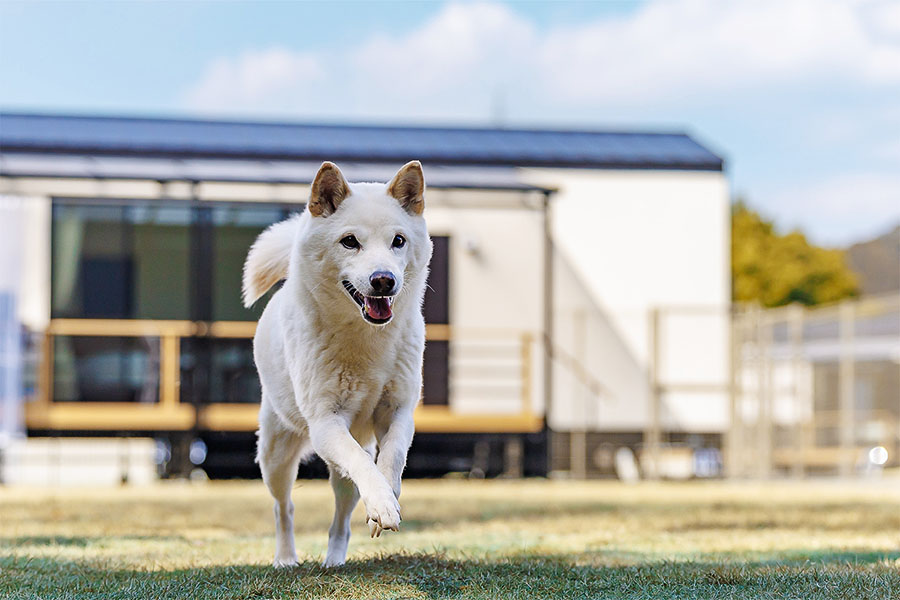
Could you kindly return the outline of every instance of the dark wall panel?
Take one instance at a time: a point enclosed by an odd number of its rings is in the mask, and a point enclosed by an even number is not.
[[[430,265],[430,273],[424,299],[424,315],[427,323],[446,324],[450,323],[449,298],[449,257],[450,239],[446,236],[432,236],[433,248],[433,253]]]

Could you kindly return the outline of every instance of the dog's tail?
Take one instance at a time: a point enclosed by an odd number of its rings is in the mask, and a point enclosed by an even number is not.
[[[280,280],[287,276],[290,256],[295,234],[299,226],[299,214],[288,219],[272,225],[260,234],[250,249],[244,265],[242,285],[242,298],[244,306],[248,308]]]

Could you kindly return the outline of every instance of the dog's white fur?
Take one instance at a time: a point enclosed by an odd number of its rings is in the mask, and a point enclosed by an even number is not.
[[[402,167],[389,184],[347,183],[337,165],[325,162],[314,179],[306,212],[268,228],[253,244],[244,266],[243,299],[248,307],[278,281],[286,277],[283,287],[273,295],[260,319],[254,341],[254,355],[262,386],[257,457],[265,482],[275,500],[276,546],[274,566],[296,565],[291,494],[299,463],[316,452],[327,463],[336,504],[324,566],[344,564],[350,535],[350,515],[360,496],[363,500],[371,535],[399,528],[401,476],[414,432],[413,411],[420,397],[425,328],[421,309],[432,246],[423,217],[425,183],[420,163],[414,161]],[[396,278],[391,321],[376,326],[364,319],[364,312],[342,283],[348,281],[363,296],[378,296],[369,280],[373,273],[387,271]],[[346,248],[342,242],[351,233],[359,241],[359,248]],[[405,244],[397,248],[396,235],[404,236]]]

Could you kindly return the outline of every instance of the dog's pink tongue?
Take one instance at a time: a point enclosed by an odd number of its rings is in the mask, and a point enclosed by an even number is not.
[[[390,318],[392,314],[391,306],[387,298],[379,297],[365,297],[365,311],[372,319],[382,320]]]

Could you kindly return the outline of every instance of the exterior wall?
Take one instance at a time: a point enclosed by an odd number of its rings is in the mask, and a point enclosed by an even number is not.
[[[16,248],[5,256],[6,265],[0,275],[13,277],[15,281],[0,282],[0,286],[14,290],[17,295],[17,319],[31,330],[42,330],[49,320],[50,242],[50,200],[42,196],[0,196],[3,206],[7,237],[4,241],[10,248]]]
[[[642,431],[649,419],[649,382],[645,364],[630,349],[613,317],[601,308],[591,291],[574,270],[570,261],[557,251],[554,262],[554,316],[553,320],[554,358],[552,363],[553,405],[550,417],[550,428],[559,431],[585,429],[594,431],[601,430]]]
[[[27,241],[24,245],[24,255],[22,259],[22,273],[21,304],[19,312],[21,322],[32,331],[44,330],[50,318],[50,313],[51,241],[51,202],[49,198],[42,196],[25,199],[24,210],[23,239]]]
[[[462,412],[519,413],[522,409],[523,352],[527,353],[531,407],[538,414],[542,414],[543,400],[541,348],[539,344],[543,326],[544,297],[543,288],[543,212],[536,203],[528,203],[525,194],[504,194],[506,202],[496,203],[497,194],[489,192],[467,192],[465,203],[443,201],[447,194],[434,194],[425,214],[431,235],[450,236],[450,321],[453,331],[450,349],[450,403],[453,409]],[[453,192],[450,197],[461,198],[461,192]]]
[[[585,367],[607,389],[589,426],[607,430],[632,430],[646,425],[649,386],[635,382],[639,375],[649,382],[651,366],[650,341],[651,309],[660,308],[658,379],[662,385],[701,384],[709,385],[728,384],[730,277],[729,199],[725,174],[715,172],[612,171],[543,169],[525,169],[521,171],[531,183],[559,188],[552,203],[552,228],[557,253],[573,267],[570,274],[558,268],[555,289],[557,342],[574,348],[577,319],[586,320],[586,338],[579,353]],[[722,432],[729,424],[729,395],[724,391],[686,390],[663,392],[661,418],[662,429],[679,431]],[[583,426],[585,417],[567,397],[573,395],[561,376],[554,379],[556,403],[550,424],[561,429]],[[581,286],[584,292],[571,292]]]

